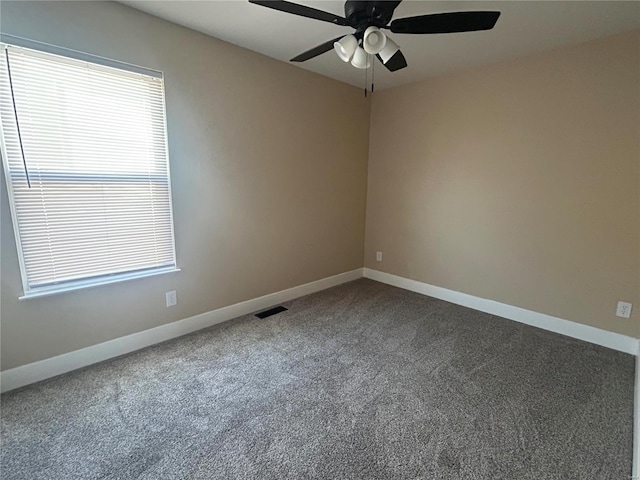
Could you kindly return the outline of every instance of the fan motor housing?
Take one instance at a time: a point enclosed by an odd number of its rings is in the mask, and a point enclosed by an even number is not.
[[[401,2],[389,1],[378,1],[374,2],[359,0],[347,0],[345,3],[345,17],[349,25],[357,30],[363,30],[372,25],[380,28],[386,26],[391,20],[395,7]]]

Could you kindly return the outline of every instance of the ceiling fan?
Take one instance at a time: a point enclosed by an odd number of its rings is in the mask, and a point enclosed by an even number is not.
[[[343,61],[352,63],[354,67],[364,69],[370,67],[370,56],[375,55],[391,73],[407,66],[406,59],[395,42],[383,33],[382,28],[398,34],[432,34],[476,31],[493,29],[500,15],[499,11],[474,11],[430,14],[391,20],[395,9],[402,1],[376,1],[346,0],[345,5],[345,16],[343,17],[324,11],[287,1],[271,0],[249,0],[249,2],[276,10],[355,29],[353,34],[337,37],[300,54],[290,60],[294,62],[304,62],[333,49]]]

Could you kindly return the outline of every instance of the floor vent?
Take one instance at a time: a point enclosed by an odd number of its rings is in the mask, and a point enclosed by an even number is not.
[[[282,306],[278,306],[268,310],[255,314],[255,316],[261,319],[267,318],[268,317],[288,310],[288,309]]]

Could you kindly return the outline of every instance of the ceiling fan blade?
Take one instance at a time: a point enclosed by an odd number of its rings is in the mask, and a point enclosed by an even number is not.
[[[259,5],[276,10],[313,19],[319,20],[339,25],[347,25],[346,19],[337,15],[327,12],[291,2],[276,0],[249,0],[249,2],[254,4]]]
[[[407,63],[405,57],[399,49],[388,61],[386,65],[382,60],[379,54],[375,54],[378,59],[389,71],[394,72],[406,67],[407,67]]]
[[[422,34],[450,33],[475,31],[492,29],[500,16],[500,12],[494,11],[473,11],[471,12],[459,12],[434,14],[404,18],[394,20],[390,25],[390,30],[395,33]]]
[[[303,62],[310,59],[322,54],[328,51],[333,49],[333,44],[342,38],[341,36],[336,38],[335,38],[302,53],[295,57],[290,60],[292,62]]]

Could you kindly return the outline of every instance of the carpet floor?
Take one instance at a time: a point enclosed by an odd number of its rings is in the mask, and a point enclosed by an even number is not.
[[[541,479],[622,480],[631,476],[634,357],[365,279],[361,279],[283,304],[290,310],[262,320],[249,315],[143,350],[2,395],[2,445],[0,478],[4,479],[470,479]]]

